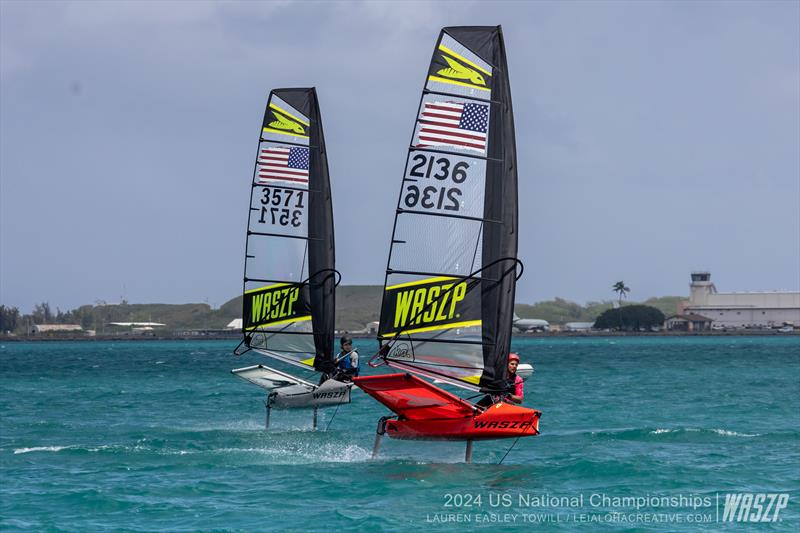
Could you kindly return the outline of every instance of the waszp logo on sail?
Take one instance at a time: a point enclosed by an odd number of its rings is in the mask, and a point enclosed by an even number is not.
[[[443,285],[417,287],[398,292],[396,299],[396,306],[394,318],[394,328],[398,327],[448,321],[457,318],[456,313],[457,306],[465,297],[467,290],[467,282],[462,282],[455,285],[451,283]]]
[[[724,495],[724,503],[720,498],[721,494],[717,495],[718,513],[720,502],[724,505],[721,516],[717,518],[723,522],[730,522],[763,523],[780,521],[780,512],[788,506],[789,493],[729,493]]]
[[[252,320],[255,324],[261,321],[274,320],[285,317],[289,317],[293,316],[295,303],[298,299],[299,295],[299,287],[287,287],[288,288],[253,295],[252,302]]]

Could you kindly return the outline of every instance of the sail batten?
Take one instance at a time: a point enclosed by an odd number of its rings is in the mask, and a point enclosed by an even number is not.
[[[462,154],[457,152],[438,149],[431,147],[426,148],[426,152],[441,154],[446,155],[450,155],[457,156]],[[470,155],[475,159],[479,159],[487,161],[502,161],[502,159],[494,158],[489,157],[476,154]],[[416,149],[415,145],[409,145],[408,149]]]
[[[309,190],[305,188],[282,185],[282,187],[281,188],[285,190],[302,191]],[[257,188],[263,186],[260,184],[253,184],[252,186],[253,188]],[[251,210],[256,210],[258,209],[251,208]]]
[[[509,348],[517,264],[517,190],[516,153],[510,92],[501,27],[445,27],[437,39],[416,116],[394,222],[385,280],[378,339],[387,344],[383,357],[388,364],[410,372],[455,384],[471,390],[495,390],[501,387]]]
[[[401,208],[396,211],[399,213],[418,214],[416,215],[429,216],[443,217],[450,218],[456,218],[481,222],[496,223],[504,223],[500,220],[491,220],[482,218],[463,215],[458,215],[439,213],[427,213],[423,211],[410,210],[402,209]]]
[[[271,237],[275,237],[296,239],[306,241],[310,240],[310,238],[302,236],[285,234],[278,233],[260,232],[253,231],[249,233],[249,235]]]
[[[502,102],[494,100],[488,100],[480,98],[468,96],[469,95],[459,95],[459,97],[464,99],[473,100],[494,105],[501,105]],[[434,95],[451,96],[452,93],[428,90],[423,90],[423,95],[429,94]]]

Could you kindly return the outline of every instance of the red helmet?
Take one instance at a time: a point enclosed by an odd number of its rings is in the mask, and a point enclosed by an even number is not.
[[[509,362],[514,360],[518,362],[520,361],[520,358],[518,354],[514,352],[510,352],[508,358]]]

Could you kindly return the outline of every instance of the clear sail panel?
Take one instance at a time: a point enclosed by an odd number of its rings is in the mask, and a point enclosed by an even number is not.
[[[480,325],[413,334],[399,337],[392,345],[387,358],[393,363],[407,364],[412,368],[426,372],[432,377],[450,378],[477,387],[483,370],[483,362]]]
[[[480,268],[481,262],[482,222],[473,220],[408,213],[399,213],[396,220],[395,239],[391,252],[390,269],[426,273],[448,274],[458,276],[466,276]]]
[[[275,353],[282,359],[292,362],[300,363],[308,367],[313,367],[313,359],[315,355],[315,348],[310,319],[277,326],[262,326],[253,331],[250,344],[252,348]]]
[[[308,277],[307,260],[307,240],[303,239],[272,236],[261,236],[251,235],[248,239],[247,257],[245,264],[245,276],[249,279],[261,279],[277,281],[296,282],[304,281]],[[255,287],[246,287],[247,290]]]

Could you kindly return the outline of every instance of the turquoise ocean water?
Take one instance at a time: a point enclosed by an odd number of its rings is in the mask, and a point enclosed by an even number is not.
[[[720,530],[717,499],[732,493],[788,493],[789,500],[776,522],[739,525],[737,530],[800,530],[800,339],[794,337],[636,338],[515,338],[514,346],[537,370],[526,386],[526,405],[543,410],[540,437],[520,439],[500,465],[513,440],[475,443],[474,464],[463,464],[464,443],[384,440],[379,459],[370,459],[377,419],[388,411],[357,389],[350,405],[320,411],[319,430],[312,431],[309,411],[273,411],[271,431],[265,433],[262,390],[230,375],[229,369],[265,361],[257,355],[231,356],[235,342],[69,342],[7,343],[0,348],[0,530],[59,531],[286,531],[353,530],[376,531],[492,529],[527,530],[538,520],[557,530],[603,529]],[[363,358],[374,353],[375,341],[356,341]]]

